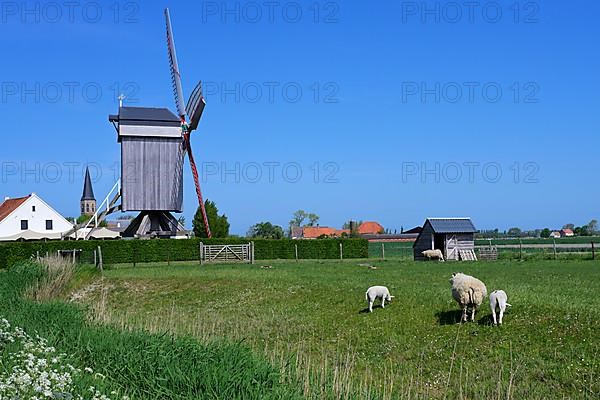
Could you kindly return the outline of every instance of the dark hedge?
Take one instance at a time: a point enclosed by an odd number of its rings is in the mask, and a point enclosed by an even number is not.
[[[67,250],[78,249],[82,250],[81,261],[91,263],[94,257],[93,252],[100,245],[102,249],[104,264],[114,264],[148,262],[183,261],[199,261],[199,244],[201,240],[206,245],[215,244],[245,244],[251,241],[255,242],[255,260],[295,259],[295,245],[298,245],[298,258],[303,259],[340,259],[340,243],[343,243],[343,258],[368,258],[368,242],[363,239],[284,240],[247,239],[200,239],[172,240],[164,239],[162,240],[126,240],[104,241],[60,241],[38,242],[16,242],[0,244],[0,268],[5,268],[21,261],[27,260],[38,253],[42,256],[47,253],[55,253],[59,250]]]

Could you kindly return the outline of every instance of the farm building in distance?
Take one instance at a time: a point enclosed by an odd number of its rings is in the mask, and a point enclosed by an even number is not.
[[[437,249],[441,250],[446,260],[476,260],[474,248],[474,236],[476,229],[470,218],[428,218],[425,222],[422,229],[413,246],[414,260],[427,260],[422,254],[423,251],[428,250]]]
[[[358,234],[363,235],[368,235],[383,234],[384,232],[384,227],[380,224],[377,222],[370,221],[366,221],[366,222],[361,223],[359,227],[358,228]]]
[[[564,228],[560,230],[560,237],[573,237],[574,235],[574,233],[572,229]]]
[[[292,239],[316,239],[323,236],[332,237],[340,237],[344,234],[349,235],[350,231],[346,229],[339,230],[334,228],[328,227],[322,227],[319,226],[315,227],[293,227],[291,234]]]
[[[11,199],[7,197],[0,207],[0,241],[29,240],[61,239],[63,233],[68,231],[73,228],[73,225],[37,195],[33,193],[24,197]]]

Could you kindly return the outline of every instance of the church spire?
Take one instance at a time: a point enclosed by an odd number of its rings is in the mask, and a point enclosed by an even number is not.
[[[80,202],[81,210],[81,215],[93,215],[96,211],[96,202],[93,190],[92,183],[89,171],[89,168],[86,168],[86,172],[85,176],[83,192],[82,197]]]
[[[82,196],[81,201],[88,200],[95,200],[91,179],[89,171],[89,168],[86,168],[86,172],[85,177],[83,192]]]

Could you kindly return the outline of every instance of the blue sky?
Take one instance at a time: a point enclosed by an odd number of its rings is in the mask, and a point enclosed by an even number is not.
[[[600,57],[597,50],[600,28],[595,18],[600,12],[600,3],[592,1],[496,2],[480,2],[470,8],[463,2],[420,2],[381,1],[374,5],[357,1],[331,2],[155,2],[79,2],[69,8],[61,2],[3,2],[0,17],[2,143],[0,147],[0,196],[14,197],[35,191],[66,216],[77,215],[85,165],[92,164],[95,194],[100,201],[114,184],[120,148],[106,116],[117,111],[116,95],[127,94],[126,105],[174,107],[166,52],[163,7],[170,7],[186,97],[199,79],[204,81],[208,106],[193,142],[196,159],[204,167],[203,192],[229,217],[233,233],[242,234],[255,222],[268,220],[285,226],[294,210],[303,209],[321,215],[321,225],[339,226],[349,219],[376,220],[392,230],[420,225],[427,216],[471,216],[479,229],[557,227],[570,222],[580,225],[600,216],[598,175]],[[197,205],[191,175],[186,170],[185,213],[189,223]]]

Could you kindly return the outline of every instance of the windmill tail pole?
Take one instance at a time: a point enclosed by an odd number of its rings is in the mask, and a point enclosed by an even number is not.
[[[212,238],[212,234],[210,228],[206,211],[202,195],[198,174],[197,168],[192,151],[189,132],[184,135],[184,139],[189,159],[191,168],[194,181],[199,204],[201,210],[204,226],[207,233],[207,238]]]

